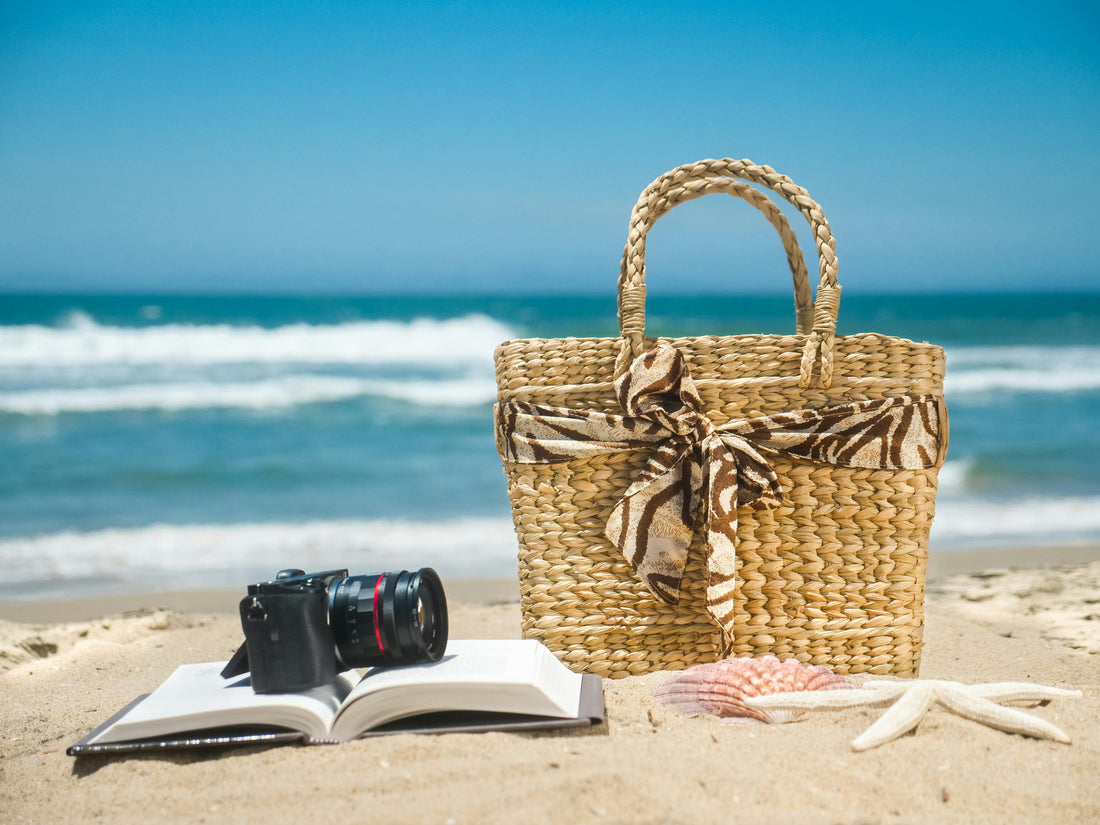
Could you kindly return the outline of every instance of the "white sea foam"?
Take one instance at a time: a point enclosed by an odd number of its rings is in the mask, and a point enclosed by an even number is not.
[[[967,477],[974,465],[973,459],[963,459],[946,461],[941,467],[938,474],[938,483],[937,487],[939,494],[950,493],[965,490]]]
[[[404,521],[332,521],[219,525],[157,525],[141,528],[69,532],[0,541],[0,558],[6,570],[0,593],[6,599],[18,599],[25,585],[76,585],[86,580],[162,588],[242,586],[250,581],[271,578],[277,570],[289,567],[317,570],[347,567],[355,574],[433,566],[443,578],[498,577],[514,575],[516,540],[511,521],[505,517],[420,523]]]
[[[1100,355],[1100,347],[1090,346],[1038,346],[1006,345],[993,346],[950,347],[947,351],[947,358],[950,368],[980,366],[997,366],[1042,368],[1053,363],[1057,363],[1095,366]]]
[[[1006,346],[1002,347],[979,347],[950,349],[947,354],[948,365],[945,390],[949,398],[963,394],[1006,392],[1066,393],[1100,389],[1100,347],[1044,347]]]
[[[447,379],[394,381],[311,375],[290,375],[248,382],[211,382],[159,383],[105,387],[91,387],[0,392],[0,412],[28,415],[49,415],[129,410],[155,410],[172,411],[217,408],[264,410],[340,401],[361,397],[382,397],[417,404],[441,406],[474,406],[490,403],[497,392],[492,376]]]
[[[1069,367],[1054,363],[1048,369],[985,369],[961,372],[949,372],[945,380],[945,392],[949,398],[958,395],[1000,391],[1044,393],[1062,393],[1100,389],[1100,365],[1088,367]]]
[[[448,365],[490,363],[494,346],[516,334],[509,326],[479,313],[446,320],[424,318],[405,322],[381,320],[325,325],[298,323],[269,329],[257,326],[167,324],[144,327],[102,326],[86,315],[76,314],[62,327],[31,325],[0,327],[0,366],[18,367],[29,366],[54,367],[118,364],[197,365],[254,363],[271,364],[414,364]]]
[[[1053,545],[1100,541],[1100,497],[1028,498],[1006,501],[993,501],[942,494],[938,499],[932,530],[932,543],[944,547],[999,544],[1004,545]]]

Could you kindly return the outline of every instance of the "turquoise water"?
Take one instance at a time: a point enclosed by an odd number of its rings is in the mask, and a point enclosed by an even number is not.
[[[386,565],[432,564],[449,575],[512,575],[514,555],[505,486],[492,438],[493,347],[506,337],[616,334],[614,296],[312,297],[83,296],[0,296],[0,559],[10,574],[0,586],[0,599],[153,587],[238,585],[287,565],[348,566],[364,571]],[[1100,294],[844,297],[839,332],[874,331],[942,344],[948,351],[947,395],[952,425],[950,454],[943,471],[932,547],[959,550],[984,545],[1092,542],[1100,539]],[[793,331],[793,311],[786,297],[654,297],[648,303],[648,329],[655,334],[692,335]]]

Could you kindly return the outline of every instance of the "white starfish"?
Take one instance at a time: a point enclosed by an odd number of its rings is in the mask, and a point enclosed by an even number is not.
[[[936,703],[961,716],[1001,730],[1039,738],[1048,738],[1068,744],[1072,741],[1063,731],[1047,721],[995,702],[1041,702],[1060,697],[1081,697],[1083,692],[1034,684],[1013,682],[967,685],[956,682],[937,680],[892,681],[870,680],[861,688],[777,693],[744,699],[747,706],[764,710],[806,710],[894,704],[850,744],[854,750],[861,751],[888,742],[915,728],[932,704]]]

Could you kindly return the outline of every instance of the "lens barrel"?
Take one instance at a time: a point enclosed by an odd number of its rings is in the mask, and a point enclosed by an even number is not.
[[[337,580],[330,590],[329,625],[335,643],[337,660],[346,668],[409,664],[425,661],[438,661],[444,653],[448,637],[447,605],[442,582],[433,569],[423,568],[418,571],[347,577]]]

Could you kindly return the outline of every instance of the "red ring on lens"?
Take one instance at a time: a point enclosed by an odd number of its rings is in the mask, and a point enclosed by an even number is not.
[[[373,607],[374,629],[375,637],[380,654],[385,655],[386,651],[383,644],[381,633],[381,625],[379,607],[379,601],[380,595],[386,576],[385,574],[378,576],[376,581],[373,593]]]

